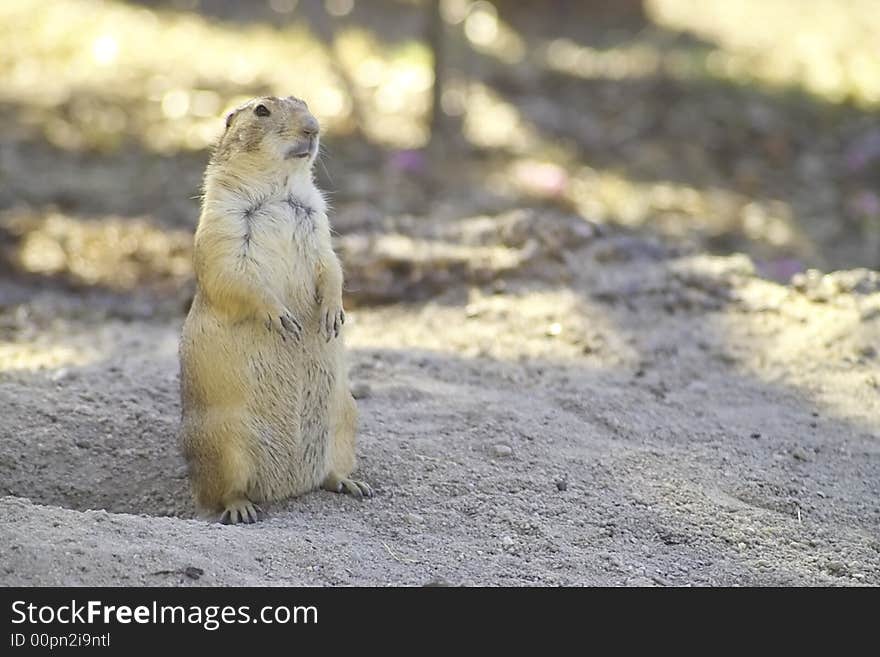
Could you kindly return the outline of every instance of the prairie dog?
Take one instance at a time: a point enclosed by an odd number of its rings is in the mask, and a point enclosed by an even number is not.
[[[195,500],[203,511],[218,514],[223,523],[254,522],[264,514],[258,505],[322,488],[361,497],[373,495],[370,485],[349,478],[355,466],[356,403],[350,393],[343,342],[342,269],[332,246],[324,198],[313,182],[312,169],[319,147],[319,124],[301,99],[261,97],[248,102],[227,116],[226,128],[206,169],[201,217],[195,234],[194,265],[197,283],[196,294],[183,327],[180,349],[182,413],[181,444],[187,461]]]

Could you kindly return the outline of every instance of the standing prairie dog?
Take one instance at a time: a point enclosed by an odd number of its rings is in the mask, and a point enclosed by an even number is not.
[[[312,180],[312,167],[319,148],[319,124],[301,99],[266,97],[252,100],[228,115],[224,132],[206,170],[202,211],[195,237],[194,258],[197,290],[183,329],[180,347],[182,411],[181,438],[196,502],[203,511],[220,514],[221,523],[254,522],[263,515],[258,504],[302,494],[320,488],[367,498],[373,494],[369,485],[349,478],[355,466],[356,405],[349,389],[343,342],[342,269],[332,247],[325,201]]]

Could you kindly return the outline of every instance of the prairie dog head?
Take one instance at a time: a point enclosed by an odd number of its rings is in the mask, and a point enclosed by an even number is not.
[[[270,96],[255,98],[227,114],[225,131],[218,144],[212,158],[212,164],[232,169],[243,168],[243,172],[253,167],[266,169],[275,168],[293,171],[309,172],[318,152],[320,125],[303,100],[291,96],[280,98]]]

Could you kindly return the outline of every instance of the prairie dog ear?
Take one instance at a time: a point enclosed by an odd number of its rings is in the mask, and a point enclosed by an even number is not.
[[[233,119],[236,114],[238,110],[233,110],[233,111],[229,113],[226,117],[225,121],[225,125],[226,129],[228,129],[232,123]]]

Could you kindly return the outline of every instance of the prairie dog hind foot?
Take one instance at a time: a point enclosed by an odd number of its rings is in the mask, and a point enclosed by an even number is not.
[[[348,494],[360,499],[373,497],[374,492],[371,486],[365,482],[344,477],[338,477],[334,475],[329,475],[322,485],[322,489],[332,492],[344,494]]]
[[[264,519],[267,515],[259,506],[254,504],[249,500],[245,498],[241,498],[228,504],[218,520],[222,524],[252,524]]]

